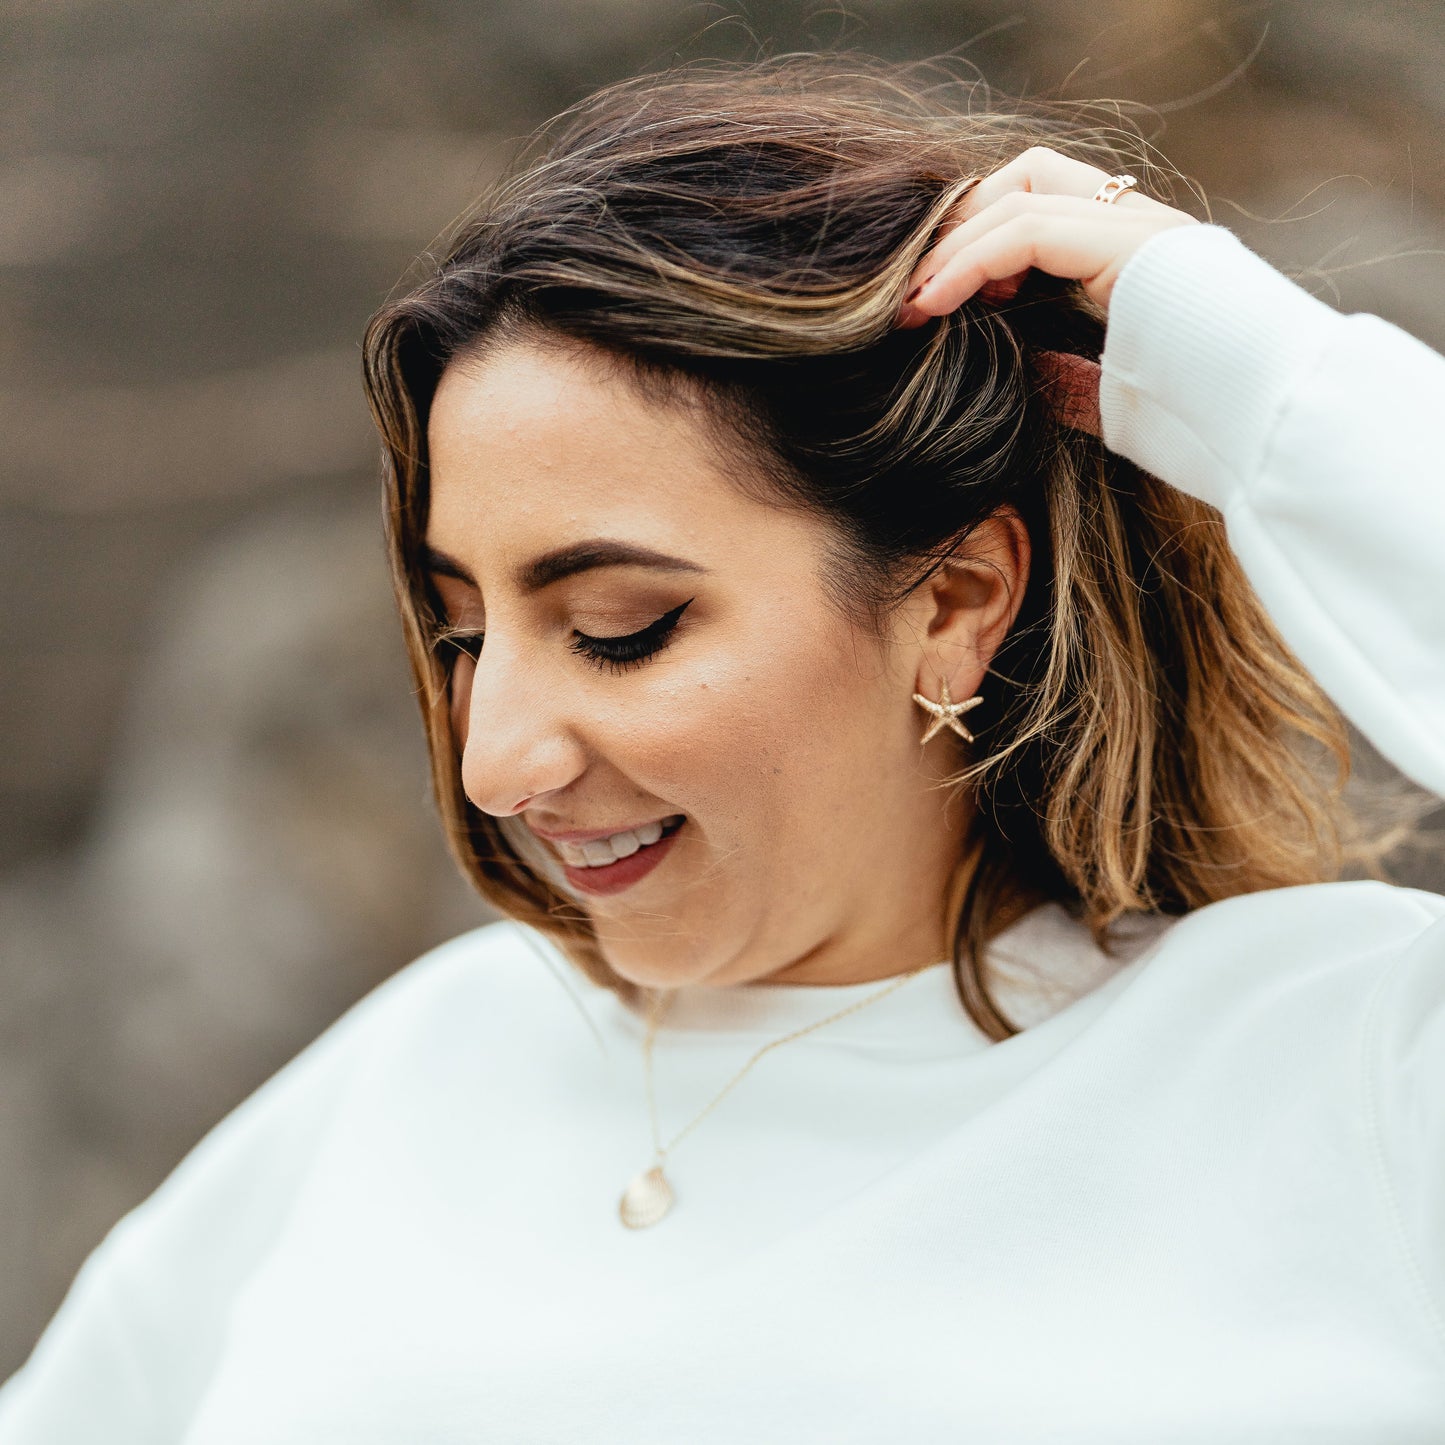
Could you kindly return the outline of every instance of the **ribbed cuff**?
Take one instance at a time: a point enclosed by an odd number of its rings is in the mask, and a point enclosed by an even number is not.
[[[1100,386],[1100,407],[1104,445],[1169,483],[1221,508],[1255,478],[1289,392],[1319,354],[1344,316],[1279,272],[1221,225],[1198,224],[1173,227],[1150,237],[1123,266],[1110,300]]]

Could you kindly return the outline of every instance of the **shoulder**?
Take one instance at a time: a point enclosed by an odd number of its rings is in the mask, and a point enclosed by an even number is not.
[[[340,1026],[353,1019],[362,1025],[374,1014],[399,1018],[417,1010],[424,1011],[458,992],[488,985],[525,992],[541,974],[566,963],[558,949],[535,930],[512,920],[487,923],[435,946],[397,971],[338,1020]]]
[[[539,935],[520,925],[502,921],[473,930],[426,952],[369,992],[212,1128],[146,1202],[123,1222],[122,1235],[143,1223],[173,1234],[177,1215],[202,1220],[211,1206],[228,1218],[234,1213],[223,1200],[247,1198],[246,1228],[280,1210],[313,1169],[329,1134],[358,1100],[398,1086],[398,1068],[409,1058],[424,1057],[452,1039],[458,1051],[485,1045],[485,1034],[515,1029],[522,1014],[539,1012],[579,986],[566,980],[571,966]]]
[[[1335,955],[1401,946],[1445,915],[1445,894],[1373,880],[1355,880],[1303,885],[1242,894],[1213,903],[1180,917],[1171,933],[1177,939],[1228,934],[1272,946],[1286,939],[1297,939],[1300,947],[1287,951],[1287,956],[1305,952]]]
[[[378,1047],[385,1041],[400,1042],[461,1023],[472,1045],[484,1043],[489,1030],[509,1032],[525,1019],[572,1011],[583,1015],[603,989],[586,978],[546,936],[525,925],[507,919],[479,927],[442,943],[405,966],[340,1018],[330,1032],[371,1036],[368,1047]]]
[[[105,1414],[118,1438],[176,1438],[224,1348],[228,1316],[239,1294],[282,1236],[291,1215],[317,1176],[349,1178],[342,1136],[379,1112],[378,1100],[405,1100],[423,1069],[412,1065],[441,1055],[436,1040],[451,1037],[460,1056],[481,1036],[516,1028],[519,1015],[555,1005],[567,984],[568,965],[538,934],[510,922],[477,929],[432,949],[371,991],[216,1125],[151,1194],[124,1217],[87,1259],[25,1369],[0,1400],[0,1436],[39,1420],[84,1419],[87,1439]],[[136,1427],[128,1434],[122,1416]]]
[[[1441,955],[1437,970],[1445,981],[1445,895],[1368,880],[1307,885],[1235,895],[1181,915],[1128,914],[1110,926],[1108,952],[1098,949],[1077,917],[1057,902],[1040,906],[989,945],[995,980],[1006,990],[1010,1015],[1032,1024],[1122,973],[1119,1020],[1152,1029],[1178,1023],[1195,1039],[1206,1033],[1187,1024],[1248,1011],[1261,1020],[1260,1000],[1271,997],[1286,1008],[1313,1007],[1331,993],[1360,1002],[1401,958],[1424,949]]]
[[[565,978],[571,967],[537,933],[509,921],[474,929],[429,951],[373,989],[213,1127],[148,1198],[121,1220],[97,1254],[138,1280],[176,1273],[192,1280],[198,1291],[220,1297],[265,1249],[297,1197],[323,1163],[329,1142],[343,1122],[414,1086],[415,1062],[485,1051],[488,1037],[527,1032],[526,1014],[539,1015],[577,987]]]
[[[572,1003],[580,1013],[600,988],[586,979],[549,940],[535,930],[507,919],[483,925],[439,944],[402,967],[350,1007],[263,1088],[295,1092],[333,1072],[360,1078],[391,1061],[397,1053],[435,1046],[453,1034],[469,1048],[486,1047],[488,1033],[507,1034],[525,1020],[555,1014]]]
[[[1304,885],[1249,893],[1213,903],[1178,918],[1162,935],[1138,981],[1146,994],[1159,995],[1197,1020],[1238,1009],[1247,1002],[1253,1019],[1273,1027],[1286,1015],[1306,1016],[1321,1024],[1334,1016],[1353,1027],[1362,1017],[1371,997],[1403,958],[1424,952],[1435,955],[1439,972],[1445,977],[1445,895],[1371,880]]]

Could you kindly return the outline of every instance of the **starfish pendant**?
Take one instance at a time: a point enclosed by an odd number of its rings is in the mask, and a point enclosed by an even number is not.
[[[972,742],[976,739],[959,721],[960,715],[981,703],[983,699],[981,694],[955,704],[951,698],[947,680],[942,681],[942,698],[936,703],[915,692],[913,700],[927,710],[934,718],[921,738],[924,745],[947,726],[966,741]]]

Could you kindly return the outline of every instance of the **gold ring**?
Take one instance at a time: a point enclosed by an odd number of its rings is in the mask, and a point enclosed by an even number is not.
[[[1137,187],[1138,183],[1135,177],[1125,174],[1118,174],[1110,177],[1091,199],[1108,204],[1113,203],[1117,198],[1128,190]]]

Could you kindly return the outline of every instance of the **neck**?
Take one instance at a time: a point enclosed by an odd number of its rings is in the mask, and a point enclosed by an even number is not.
[[[775,972],[750,981],[751,987],[773,984],[831,986],[868,983],[906,974],[948,959],[952,950],[953,921],[978,862],[980,850],[975,842],[964,848],[961,839],[950,837],[948,850],[938,855],[930,868],[919,868],[897,895],[898,907],[857,920],[854,928],[822,941],[809,952]],[[942,900],[937,910],[918,910],[918,897]]]

